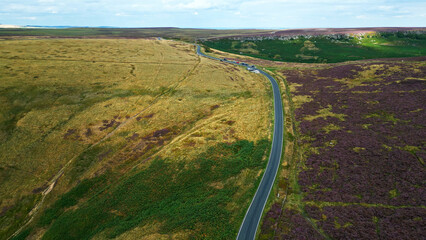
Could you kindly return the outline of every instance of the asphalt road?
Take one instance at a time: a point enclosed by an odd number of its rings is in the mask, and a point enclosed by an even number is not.
[[[255,239],[257,229],[266,203],[276,177],[279,166],[282,153],[283,139],[283,112],[281,94],[276,80],[272,76],[261,70],[256,68],[259,72],[268,78],[272,85],[274,102],[274,129],[272,146],[267,166],[261,181],[250,205],[247,211],[238,233],[237,240],[251,240]],[[245,65],[231,61],[208,56],[201,52],[199,44],[197,46],[197,54],[204,57],[229,63],[246,67]]]

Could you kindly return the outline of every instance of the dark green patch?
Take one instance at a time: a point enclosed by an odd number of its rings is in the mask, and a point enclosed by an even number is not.
[[[108,237],[115,237],[137,226],[156,221],[161,222],[160,233],[169,233],[181,230],[194,230],[194,238],[205,236],[216,239],[231,239],[235,237],[246,206],[255,190],[255,185],[241,197],[234,199],[234,195],[239,189],[236,179],[231,179],[239,174],[244,169],[258,170],[263,168],[266,162],[261,160],[269,148],[271,143],[265,140],[255,143],[243,140],[230,145],[220,144],[212,147],[193,161],[185,163],[166,159],[155,159],[148,168],[128,177],[106,188],[99,186],[102,190],[97,193],[85,203],[79,204],[78,209],[62,212],[65,208],[75,205],[81,197],[88,196],[87,191],[100,180],[86,180],[66,194],[44,213],[39,224],[44,225],[54,221],[42,239],[87,239],[105,230]],[[236,202],[238,206],[242,206],[235,212],[228,211],[226,207],[229,202]],[[220,189],[210,186],[217,181],[223,183],[224,187]],[[248,181],[253,181],[255,177],[254,173]],[[258,176],[256,183],[260,180]]]
[[[45,226],[51,223],[55,219],[56,219],[63,213],[66,208],[74,206],[78,203],[79,200],[88,194],[88,192],[101,186],[106,183],[107,180],[105,175],[103,175],[98,177],[90,179],[85,179],[79,184],[67,193],[61,196],[62,197],[51,206],[51,207],[44,211],[38,222],[37,221],[38,226]]]
[[[22,231],[14,237],[9,240],[24,240],[28,237],[32,230],[32,228],[28,228]]]
[[[228,52],[247,55],[254,57],[270,60],[276,60],[290,62],[319,63],[331,63],[355,60],[383,58],[408,57],[421,56],[426,55],[426,33],[419,34],[387,33],[382,33],[361,38],[347,37],[340,37],[336,39],[330,37],[322,36],[314,37],[310,38],[300,37],[288,40],[269,40],[247,41],[224,39],[203,42],[206,46]],[[246,45],[251,42],[250,47],[253,51],[246,51]]]
[[[100,161],[104,157],[108,155],[110,151],[106,152],[102,152],[104,148],[98,147],[100,146],[96,146],[94,147],[89,149],[81,153],[73,163],[72,167],[69,174],[71,179],[76,180],[78,176],[80,176],[93,164]]]
[[[0,218],[1,227],[0,230],[0,239],[7,239],[11,235],[24,223],[27,218],[27,214],[31,211],[41,196],[41,194],[31,194],[33,195],[28,195],[20,198],[16,205],[12,206]]]

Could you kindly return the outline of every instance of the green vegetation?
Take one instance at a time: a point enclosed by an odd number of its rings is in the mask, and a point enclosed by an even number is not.
[[[40,198],[42,194],[36,194],[38,195],[33,195],[21,197],[18,202],[14,205],[7,209],[9,207],[6,207],[7,212],[1,212],[0,219],[0,229],[3,231],[0,231],[0,239],[7,239],[14,232],[16,228],[19,228],[22,220],[22,214],[30,211],[34,205]],[[5,207],[1,210],[5,211]],[[21,236],[25,234],[23,231]]]
[[[31,232],[33,230],[30,228],[28,228],[24,230],[17,235],[10,239],[13,240],[25,240]]]
[[[51,223],[53,219],[55,219],[61,215],[66,208],[76,205],[80,199],[87,195],[88,195],[89,191],[98,188],[106,183],[106,175],[102,175],[99,177],[84,180],[78,185],[70,191],[65,194],[48,209],[43,214],[38,222],[38,226],[43,226],[47,225]]]
[[[206,53],[211,53],[212,52],[211,48],[207,46],[203,46]]]
[[[230,144],[220,144],[210,148],[204,153],[200,154],[195,161],[185,162],[177,162],[170,159],[155,159],[148,168],[138,172],[134,171],[133,175],[125,178],[120,181],[105,188],[104,183],[110,176],[106,174],[82,182],[69,192],[63,195],[59,200],[46,210],[37,224],[44,227],[54,221],[42,239],[88,239],[105,230],[106,237],[115,237],[137,226],[157,222],[162,223],[160,233],[169,233],[187,229],[194,230],[192,238],[202,237],[213,239],[230,239],[236,236],[240,222],[234,220],[242,218],[245,208],[254,192],[256,184],[245,182],[241,183],[236,177],[244,171],[251,170],[251,175],[255,176],[257,171],[263,168],[266,163],[263,159],[270,146],[270,141],[262,140],[256,144],[245,140]],[[251,185],[249,189],[240,196],[236,197],[240,184]],[[236,212],[228,207],[231,202],[239,207]],[[78,204],[81,198],[92,195],[88,201]],[[221,182],[224,187],[216,187],[215,183]],[[77,205],[73,210],[64,210]],[[256,182],[261,179],[258,175]],[[94,189],[101,189],[97,193]]]
[[[335,37],[321,36],[308,38],[303,36],[287,40],[260,40],[254,41],[244,40],[244,41],[228,39],[205,41],[204,44],[212,48],[233,53],[246,55],[259,58],[270,60],[292,62],[315,63],[334,63],[355,60],[383,58],[408,57],[422,56],[426,55],[426,33],[419,34],[398,32],[396,33],[388,33],[372,34],[363,36],[347,37]]]
[[[322,118],[326,119],[330,117],[333,117],[339,119],[340,121],[344,121],[346,115],[344,114],[337,114],[332,112],[332,106],[328,104],[326,108],[323,108],[317,111],[318,114],[316,115],[307,115],[307,116],[303,118],[308,121],[312,121],[318,118]]]
[[[391,122],[395,125],[396,124],[400,121],[402,121],[396,118],[395,118],[394,114],[386,112],[387,111],[379,111],[377,112],[365,115],[364,117],[368,119],[369,118],[376,118],[380,119],[384,121]]]

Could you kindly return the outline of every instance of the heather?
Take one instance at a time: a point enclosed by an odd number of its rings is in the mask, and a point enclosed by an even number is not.
[[[271,234],[278,239],[310,239],[307,228],[315,231],[320,238],[343,239],[421,239],[425,224],[425,184],[424,159],[426,155],[424,142],[426,138],[424,104],[426,100],[424,79],[426,75],[426,66],[424,62],[385,61],[381,62],[349,63],[316,69],[290,69],[280,71],[291,87],[296,108],[294,112],[298,127],[300,147],[299,151],[303,156],[297,168],[297,181],[289,191],[289,201],[277,210],[273,208],[266,214],[261,236]],[[300,196],[300,201],[295,203],[293,195]],[[282,211],[280,215],[274,216],[273,211]],[[296,226],[308,226],[302,229]]]

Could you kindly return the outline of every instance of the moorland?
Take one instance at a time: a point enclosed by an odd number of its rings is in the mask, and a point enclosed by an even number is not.
[[[283,186],[288,193],[284,206],[282,198],[272,205],[263,222],[260,239],[270,239],[275,236],[284,239],[310,238],[314,239],[422,239],[422,227],[426,214],[424,198],[424,161],[425,117],[424,113],[426,65],[425,57],[421,58],[350,62],[334,65],[324,65],[318,66],[301,65],[297,68],[278,66],[270,68],[285,84],[291,94],[290,102],[293,108],[293,123],[297,129],[297,134],[289,139],[296,139],[294,150],[297,154],[288,157],[293,164],[289,166]]]
[[[424,113],[426,69],[425,57],[397,58],[351,61],[331,64],[315,63],[299,63],[272,61],[220,51],[212,48],[210,54],[220,58],[243,61],[249,64],[261,66],[278,80],[281,87],[285,113],[285,153],[278,178],[273,191],[275,197],[270,201],[261,225],[259,239],[415,239],[422,238],[422,227],[426,215],[424,197],[424,162],[425,156],[424,143],[425,111]]]
[[[271,33],[271,30],[253,29],[223,30],[210,29],[182,28],[165,27],[155,28],[77,28],[51,29],[53,28],[34,28],[28,29],[24,28],[8,29],[0,29],[0,38],[13,38],[27,36],[47,38],[103,38],[101,39],[110,38],[119,38],[134,39],[152,37],[160,37],[168,39],[177,39],[183,41],[193,42],[197,39],[204,38],[233,36],[237,35],[250,36],[254,34],[264,34]]]
[[[39,39],[33,40],[20,39],[0,41],[1,62],[0,153],[0,197],[0,238],[5,239],[17,232],[15,239],[32,238],[52,239],[121,238],[214,238],[218,236],[231,239],[235,236],[265,164],[270,145],[271,113],[270,91],[265,80],[242,69],[198,57],[192,45],[174,41],[151,39]]]
[[[221,62],[198,57],[193,45],[178,41],[164,40],[156,38],[173,30],[147,29],[143,39],[110,29],[69,29],[67,33],[41,29],[31,30],[0,30],[1,75],[0,90],[0,150],[2,154],[0,160],[0,238],[6,238],[15,232],[15,239],[106,239],[234,239],[265,167],[272,136],[272,102],[269,82],[261,76]],[[229,32],[224,36],[207,30],[202,34],[192,29],[175,38],[187,41],[203,38],[208,55],[251,63],[274,76],[280,85],[285,115],[284,157],[258,232],[258,239],[422,239],[425,214],[424,194],[425,84],[426,74],[424,32],[353,30],[353,35],[347,35],[347,30],[305,31],[299,36],[291,34],[280,39],[262,39],[266,33]],[[97,36],[84,36],[84,31],[98,31]]]

